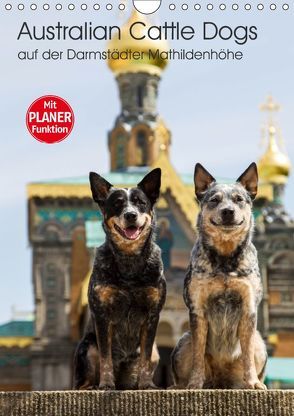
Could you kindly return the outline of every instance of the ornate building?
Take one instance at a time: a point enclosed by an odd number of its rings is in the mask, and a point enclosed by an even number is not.
[[[258,162],[260,182],[270,186],[271,197],[267,199],[260,197],[256,203],[257,230],[255,238],[255,243],[258,249],[265,287],[264,320],[264,325],[263,329],[264,335],[268,335],[275,356],[294,357],[294,238],[294,222],[291,216],[284,209],[284,193],[291,166],[289,159],[278,144],[278,129],[273,114],[280,109],[270,96],[261,109],[269,113],[266,130],[267,134],[267,148],[265,153]]]
[[[33,253],[33,276],[35,307],[35,335],[30,340],[30,355],[31,387],[36,390],[66,389],[71,387],[73,351],[87,321],[87,288],[95,247],[103,241],[104,237],[101,221],[101,216],[92,200],[87,176],[76,178],[37,182],[28,185],[28,206],[29,238]],[[157,111],[157,99],[158,89],[165,63],[160,61],[144,60],[109,61],[108,63],[115,76],[119,91],[121,111],[108,135],[111,172],[102,175],[112,184],[125,187],[137,184],[148,170],[154,167],[161,167],[163,172],[161,197],[156,207],[158,220],[157,240],[162,249],[168,287],[167,301],[161,316],[157,337],[161,355],[161,363],[157,376],[157,382],[164,387],[170,383],[169,364],[169,355],[178,338],[188,327],[188,314],[182,299],[183,280],[195,234],[195,226],[198,207],[195,202],[192,172],[188,175],[181,175],[174,170],[169,157],[171,134]],[[293,355],[294,337],[293,317],[294,313],[293,258],[294,243],[293,223],[290,217],[284,212],[282,196],[289,172],[290,162],[277,146],[272,120],[268,129],[268,149],[259,162],[261,184],[255,209],[258,228],[255,239],[259,249],[265,290],[265,296],[261,311],[261,329],[278,355]],[[124,42],[114,38],[108,46],[112,49],[132,49],[144,51],[151,49],[166,49],[165,42],[148,40],[135,43],[128,35],[128,27],[133,21],[146,19],[135,11],[129,20],[122,28]],[[275,105],[269,101],[267,105]]]

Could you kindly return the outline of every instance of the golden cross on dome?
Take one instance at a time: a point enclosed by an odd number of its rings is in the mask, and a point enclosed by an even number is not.
[[[260,109],[263,113],[264,112],[268,113],[270,123],[271,121],[272,123],[272,117],[274,113],[279,111],[281,107],[278,103],[276,103],[271,95],[269,95],[264,103],[260,105]]]
[[[276,103],[271,95],[268,95],[264,103],[259,106],[260,111],[265,112],[267,115],[268,121],[267,119],[266,127],[262,127],[262,135],[261,142],[263,146],[267,141],[266,138],[268,135],[271,136],[275,136],[276,132],[276,129],[274,119],[274,113],[279,111],[281,107],[278,103]]]

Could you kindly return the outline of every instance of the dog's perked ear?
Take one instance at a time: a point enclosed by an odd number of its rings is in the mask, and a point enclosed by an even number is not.
[[[241,183],[247,191],[249,194],[252,200],[254,200],[256,196],[258,188],[258,173],[256,163],[253,162],[244,172],[237,180],[237,182]]]
[[[160,168],[156,168],[147,174],[137,186],[139,188],[143,191],[150,201],[152,205],[154,205],[160,194],[161,178],[161,170]]]
[[[197,163],[195,167],[194,174],[195,193],[199,202],[202,199],[209,186],[216,181],[214,177],[199,163]]]
[[[92,194],[94,201],[98,203],[101,208],[103,208],[104,203],[106,199],[110,189],[113,186],[109,182],[95,172],[90,172],[89,177]]]

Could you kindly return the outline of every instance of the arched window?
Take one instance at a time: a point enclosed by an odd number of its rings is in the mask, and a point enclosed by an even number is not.
[[[294,252],[289,250],[286,251],[282,252],[281,252],[275,255],[275,256],[272,262],[272,266],[287,268],[293,268],[294,266]],[[275,249],[277,249],[280,247],[276,244]],[[281,247],[283,242],[281,240],[281,243],[280,248]]]
[[[146,166],[147,164],[147,136],[145,131],[141,130],[140,129],[137,133],[136,140],[136,145],[137,143],[136,150],[136,165],[139,166]]]
[[[52,241],[50,242],[57,241],[61,238],[62,233],[61,226],[57,225],[59,224],[46,223],[44,227],[43,232],[42,232],[47,241]]]

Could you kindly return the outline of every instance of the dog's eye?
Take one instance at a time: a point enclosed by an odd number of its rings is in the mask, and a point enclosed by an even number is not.
[[[218,197],[214,197],[210,199],[209,202],[217,204],[221,201],[220,200]]]
[[[237,203],[238,202],[243,202],[244,200],[242,196],[241,195],[237,195],[235,199]]]
[[[119,198],[115,200],[114,204],[116,207],[120,207],[123,203],[123,199],[121,198]]]
[[[146,202],[137,197],[134,197],[133,199],[133,203],[135,204],[139,204],[143,206],[147,205],[146,204]]]

